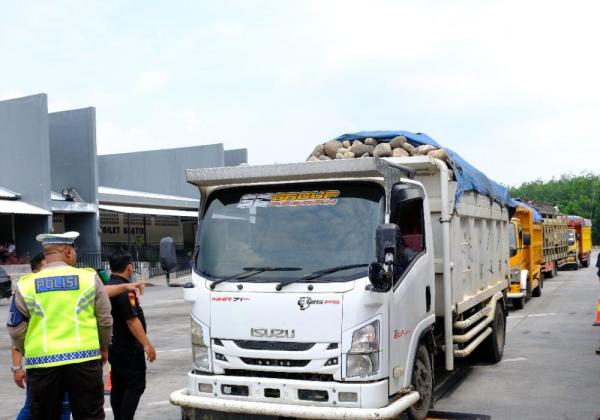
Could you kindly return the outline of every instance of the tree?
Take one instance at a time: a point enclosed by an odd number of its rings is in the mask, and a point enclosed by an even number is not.
[[[594,245],[600,244],[600,176],[591,172],[585,172],[580,175],[564,174],[557,179],[553,178],[546,182],[539,180],[524,183],[517,187],[510,187],[509,190],[512,197],[544,201],[557,206],[560,211],[565,214],[581,216],[592,220],[592,240]]]

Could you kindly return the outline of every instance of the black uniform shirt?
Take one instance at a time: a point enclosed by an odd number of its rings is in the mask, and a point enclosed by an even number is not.
[[[139,302],[139,300],[135,292],[131,291],[122,293],[110,298],[112,307],[113,327],[112,346],[121,349],[127,350],[132,349],[143,349],[143,347],[133,335],[127,325],[127,321],[135,317],[139,318],[145,333],[146,329],[146,324],[144,314]],[[126,279],[118,275],[112,274],[107,285],[117,285],[130,282]]]

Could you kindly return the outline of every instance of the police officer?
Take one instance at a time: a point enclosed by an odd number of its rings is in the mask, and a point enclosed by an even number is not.
[[[80,235],[76,231],[62,234],[40,234],[35,238],[42,243],[46,264],[41,271],[23,277],[19,282],[9,310],[8,330],[14,345],[24,356],[27,373],[27,380],[31,395],[31,407],[33,419],[59,419],[63,395],[68,392],[73,419],[104,419],[102,365],[107,359],[112,327],[110,302],[101,281],[93,270],[75,268],[76,258],[75,239]]]
[[[598,268],[597,275],[600,282],[600,251],[597,256],[597,260],[596,264],[597,270]],[[600,345],[599,343],[596,349],[596,354],[599,354],[600,356]]]
[[[146,322],[137,294],[133,291],[127,291],[110,298],[114,323],[112,342],[109,351],[109,359],[111,366],[112,387],[110,400],[115,420],[129,420],[133,419],[139,400],[145,389],[146,381],[146,367],[144,353],[149,362],[153,362],[156,357],[156,353],[146,334]],[[109,259],[111,274],[107,287],[113,287],[131,282],[134,271],[132,256],[128,253],[120,250],[113,253]]]

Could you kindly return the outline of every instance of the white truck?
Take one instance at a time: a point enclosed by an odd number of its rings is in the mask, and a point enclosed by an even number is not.
[[[434,360],[443,360],[446,370],[453,370],[455,358],[467,357],[476,349],[491,363],[501,360],[504,346],[508,279],[508,208],[480,191],[462,191],[445,162],[425,156],[380,159],[375,157],[331,161],[187,170],[187,181],[200,187],[201,201],[192,288],[183,289],[186,300],[194,301],[191,317],[192,364],[186,387],[170,394],[171,403],[181,407],[184,419],[214,418],[231,419],[273,416],[320,419],[390,419],[406,411],[411,419],[424,419],[432,403]],[[168,246],[162,258],[169,265]]]

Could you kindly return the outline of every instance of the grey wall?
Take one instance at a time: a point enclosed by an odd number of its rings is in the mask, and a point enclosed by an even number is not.
[[[54,112],[48,115],[48,121],[50,141],[50,169],[52,177],[52,189],[59,193],[64,188],[73,188],[86,203],[97,205],[98,181],[98,165],[96,153],[96,108],[84,108],[60,112]],[[76,230],[80,235],[77,241],[77,248],[86,251],[100,251],[100,242],[99,223],[97,214],[93,213],[65,214],[65,231]]]
[[[51,185],[53,190],[60,193],[63,188],[73,188],[86,203],[97,205],[98,169],[96,150],[96,131],[95,108],[88,108],[52,113],[48,114],[50,150],[51,174]],[[79,249],[87,251],[100,251],[99,221],[97,214],[82,213],[65,215],[65,231],[75,230],[81,234],[76,243]]]
[[[225,166],[237,166],[243,163],[248,163],[248,154],[247,149],[243,149],[237,149],[225,150],[225,155],[224,159],[225,161]]]
[[[75,244],[80,252],[96,252],[100,251],[99,219],[97,213],[75,213],[71,214],[65,214],[64,218],[65,224],[65,231],[76,231],[80,233],[80,235]]]
[[[2,150],[0,154],[0,185],[22,194],[22,200],[39,207],[50,210],[50,162],[47,103],[47,96],[42,94],[4,101],[0,101],[0,146]]]
[[[51,172],[51,188],[59,194],[63,188],[74,188],[86,203],[96,204],[97,184],[98,174],[96,152],[96,133],[95,108],[80,109],[48,114]]]
[[[0,101],[0,185],[21,194],[21,200],[35,206],[50,210],[50,169],[47,100],[45,93],[31,96],[3,101]],[[40,244],[35,241],[35,236],[40,233],[50,231],[50,217],[46,216],[22,215],[15,215],[15,243],[18,256],[28,252],[32,255],[40,250]]]
[[[184,169],[196,168],[219,167],[225,164],[224,149],[222,144],[209,145],[150,151],[105,155],[99,156],[99,184],[103,186],[181,196],[198,197],[198,189],[186,183]]]

